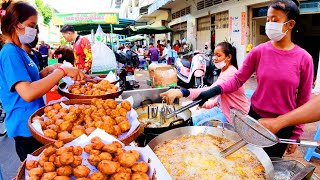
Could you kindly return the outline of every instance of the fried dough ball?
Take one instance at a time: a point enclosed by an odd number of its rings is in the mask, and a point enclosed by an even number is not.
[[[92,155],[96,155],[99,156],[101,152],[98,150],[93,149],[93,150],[90,151],[91,156]]]
[[[62,131],[64,132],[60,132],[58,135],[58,140],[61,140],[65,143],[72,141],[74,138],[75,140],[75,136],[74,136],[68,132],[66,131]]]
[[[47,115],[47,117],[51,119],[53,117],[58,114],[58,110],[54,109],[53,109],[49,111],[48,111],[46,115]]]
[[[115,93],[117,91],[114,89],[108,89],[107,92],[111,94],[111,93]]]
[[[58,112],[60,113],[57,114],[55,115],[50,119],[53,119],[55,121],[59,119],[62,119],[63,117],[63,113]]]
[[[49,112],[50,110],[54,109],[53,106],[48,106],[44,108],[44,112],[45,114]]]
[[[71,180],[71,178],[67,176],[57,176],[53,179],[56,180]]]
[[[114,135],[116,132],[113,126],[112,125],[110,126],[105,125],[102,129],[106,131],[104,132],[106,132],[111,135]]]
[[[82,135],[83,134],[85,134],[85,129],[74,129],[76,130],[72,130],[71,134],[76,137],[78,137]]]
[[[135,156],[136,160],[139,160],[140,159],[140,155],[139,151],[135,150],[130,150],[126,152],[129,153],[130,153]]]
[[[48,157],[56,152],[56,148],[55,148],[51,146],[47,148],[46,148],[44,152],[44,155]]]
[[[48,157],[43,154],[41,154],[39,160],[39,165],[43,167],[44,163],[48,161],[49,157]]]
[[[101,154],[100,152],[99,158],[102,160],[110,160],[111,162],[112,158],[112,155],[110,153],[106,152],[102,152]]]
[[[128,121],[128,119],[127,118],[122,116],[119,116],[115,118],[116,124],[118,124],[124,121]]]
[[[123,121],[118,124],[118,125],[120,128],[122,132],[126,132],[126,131],[130,130],[130,125],[129,121]]]
[[[111,116],[111,113],[113,109],[106,109],[106,114],[107,116]]]
[[[46,129],[46,125],[44,121],[39,121],[42,129]]]
[[[83,85],[80,89],[81,94],[84,94],[86,91],[86,87],[84,86]]]
[[[93,121],[91,122],[87,122],[85,126],[85,128],[89,128],[93,127],[96,128],[95,126],[95,122]]]
[[[59,126],[61,131],[66,131],[71,132],[71,131],[73,127],[73,126],[72,122],[68,121],[66,121],[62,122]]]
[[[116,123],[114,119],[113,119],[109,116],[102,116],[102,119],[105,124],[110,125],[115,125],[115,123]]]
[[[72,164],[74,160],[74,156],[72,152],[65,152],[61,154],[60,157],[60,161],[62,165],[68,165]]]
[[[78,95],[82,94],[81,93],[80,89],[76,88],[74,88],[71,90],[72,94]]]
[[[95,90],[92,95],[96,96],[100,95],[100,90]]]
[[[75,113],[74,112],[70,112],[66,114],[63,118],[63,120],[67,121],[71,121],[71,122],[77,119],[77,117]]]
[[[60,140],[59,140],[55,142],[54,145],[56,148],[59,148],[64,146],[64,142]]]
[[[72,164],[71,165],[72,167],[76,167],[82,164],[82,159],[84,159],[80,156],[74,156],[74,160]]]
[[[131,168],[134,172],[141,172],[146,173],[149,169],[148,164],[146,162],[140,161],[142,162],[138,162],[134,164]]]
[[[92,115],[90,114],[94,111],[90,108],[86,108],[84,111],[84,114],[87,116]]]
[[[45,172],[54,172],[56,167],[55,166],[53,162],[45,162],[43,167]]]
[[[140,172],[136,172],[131,175],[131,180],[150,180],[149,176],[145,173]]]
[[[92,132],[96,130],[96,128],[94,127],[88,127],[90,128],[86,128],[85,131],[86,135],[90,135]]]
[[[120,116],[120,111],[118,110],[113,110],[115,109],[111,110],[111,115],[110,116],[115,119],[116,117]]]
[[[73,105],[69,107],[69,113],[72,112],[76,114],[77,115],[81,114],[81,110],[76,106]]]
[[[35,176],[40,177],[42,176],[44,172],[43,168],[34,168],[30,170],[28,174],[29,177]]]
[[[54,165],[57,167],[61,167],[62,165],[60,161],[60,157],[58,156],[56,156],[54,161]]]
[[[118,148],[115,144],[107,144],[103,146],[102,151],[110,153],[116,153]]]
[[[88,178],[78,178],[75,180],[91,180]]]
[[[59,112],[68,113],[70,111],[68,109],[64,108],[63,108],[59,110]]]
[[[48,126],[55,123],[56,122],[52,119],[48,119],[45,121],[45,125]]]
[[[59,111],[61,108],[62,110],[62,105],[61,107],[60,103],[55,103],[54,105],[53,103],[53,108]]]
[[[87,82],[87,87],[91,87],[92,88],[94,84],[93,82]]]
[[[53,154],[49,156],[48,162],[54,162],[57,155],[55,154]]]
[[[90,155],[87,160],[88,160],[89,163],[94,166],[97,166],[101,160],[99,156],[100,155]]]
[[[46,172],[48,173],[44,173],[41,179],[42,180],[54,180],[54,179],[57,175],[57,173],[55,172]]]
[[[108,179],[107,176],[100,172],[95,172],[90,175],[90,180],[107,180]]]
[[[96,136],[91,139],[91,143],[103,142],[102,141],[102,139],[100,137]]]
[[[130,168],[122,167],[121,167],[117,170],[118,174],[120,172],[130,173],[131,175],[131,171],[132,172]]]
[[[60,127],[55,124],[50,124],[52,125],[47,126],[47,129],[50,129],[56,132],[57,132],[61,129],[58,128]]]
[[[91,170],[87,167],[82,165],[83,166],[79,166],[73,169],[73,174],[76,178],[87,177],[89,175],[90,171]]]
[[[79,156],[81,155],[83,150],[81,146],[75,146],[74,145],[73,150],[74,155]]]
[[[84,147],[84,151],[89,154],[90,154],[90,151],[93,150],[92,144],[89,144]]]
[[[114,125],[113,127],[115,131],[114,135],[118,136],[122,134],[121,128],[117,125]]]
[[[130,111],[132,107],[131,103],[129,101],[125,100],[122,102],[121,103],[121,107],[127,110],[128,111]]]
[[[118,172],[120,173],[113,174],[110,179],[111,180],[130,180],[130,173],[122,172]]]
[[[26,162],[26,169],[29,170],[34,169],[32,168],[37,168],[39,163],[37,161],[33,160],[30,160]]]
[[[100,114],[96,111],[95,111],[91,113],[91,118],[95,121],[97,121],[100,116]]]
[[[61,119],[57,119],[55,122],[55,125],[59,126],[59,131],[60,129],[60,124],[65,121]]]
[[[106,100],[107,105],[112,109],[115,109],[117,105],[117,102],[116,101],[112,99],[107,99],[109,100]]]
[[[120,108],[119,111],[121,116],[126,117],[128,111],[124,108]]]
[[[120,164],[119,162],[115,162],[106,160],[104,160],[100,162],[97,167],[99,171],[100,171],[105,174],[110,175],[116,173],[118,168],[120,168]]]
[[[113,141],[112,144],[116,146],[118,148],[122,148],[122,144],[121,143],[117,141]]]
[[[100,121],[96,121],[95,119],[95,127],[97,128],[101,128],[101,129],[105,126],[104,122]]]
[[[33,176],[29,177],[29,180],[40,180],[40,177],[36,176]]]
[[[122,154],[119,157],[119,164],[120,162],[121,166],[126,167],[132,167],[136,162],[136,157],[132,154],[134,153],[130,153],[126,152]]]
[[[57,170],[57,174],[60,176],[71,176],[73,172],[73,168],[70,166],[61,166],[63,167],[59,167]]]
[[[97,112],[101,117],[106,115],[106,111],[104,109],[100,108],[100,110],[99,108]]]
[[[98,142],[92,143],[92,148],[96,150],[100,150],[104,147],[104,143],[100,141],[96,141]]]
[[[62,147],[56,150],[56,155],[60,156],[61,155],[66,152],[69,152],[69,149],[66,147]]]
[[[125,150],[121,148],[118,148],[115,154],[115,156],[119,156],[123,154],[124,152],[125,154]]]

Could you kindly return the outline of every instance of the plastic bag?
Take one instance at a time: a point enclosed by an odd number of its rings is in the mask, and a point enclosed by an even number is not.
[[[101,72],[105,71],[112,70],[116,69],[117,65],[115,54],[113,52],[108,46],[101,42],[97,41],[92,47],[92,56],[93,54],[92,63],[92,69],[91,67],[92,72]]]

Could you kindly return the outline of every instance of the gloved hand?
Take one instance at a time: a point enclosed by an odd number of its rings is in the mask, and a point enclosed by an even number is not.
[[[178,89],[171,89],[165,92],[160,94],[161,97],[169,104],[173,104],[173,102],[176,98],[180,98],[184,96],[183,95],[182,92]]]
[[[200,100],[202,101],[198,104],[201,106],[211,98],[216,96],[217,95],[221,94],[221,90],[220,86],[216,86],[212,88],[211,88],[208,90],[200,93],[198,97],[193,100],[195,101]]]

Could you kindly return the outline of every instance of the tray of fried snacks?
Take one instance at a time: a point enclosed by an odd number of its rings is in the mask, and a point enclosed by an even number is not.
[[[121,180],[138,180],[161,179],[172,179],[165,170],[163,166],[150,148],[143,148],[131,146],[125,146],[119,141],[102,130],[97,128],[90,136],[83,135],[72,141],[66,144],[60,141],[46,145],[31,155],[29,155],[20,168],[16,177],[17,180],[23,179],[30,180],[36,179],[71,180],[75,179],[80,180],[90,179],[93,180]]]
[[[34,113],[29,119],[28,125],[33,136],[40,142],[44,144],[52,143],[57,140],[61,140],[66,143],[69,142],[83,134],[89,135],[92,132],[97,128],[103,129],[107,133],[116,137],[125,144],[129,144],[137,138],[141,132],[140,123],[137,119],[137,112],[132,108],[133,98],[129,97],[128,99],[118,102],[112,99],[102,100],[103,99],[79,100],[73,99],[52,104],[41,108]]]

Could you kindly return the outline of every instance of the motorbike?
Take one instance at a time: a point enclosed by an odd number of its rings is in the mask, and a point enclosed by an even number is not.
[[[204,78],[206,71],[206,60],[203,54],[202,54],[198,52],[191,52],[181,56],[183,58],[177,58],[176,63],[175,61],[175,66],[177,70],[178,82],[179,85],[186,87],[197,88],[203,86],[204,82]],[[192,56],[191,61],[183,57],[189,57]]]
[[[135,80],[134,72],[135,68],[133,63],[129,61],[125,54],[114,52],[116,57],[117,62],[118,62],[125,65],[124,66],[120,68],[119,76],[120,80],[120,87],[122,87],[124,91],[125,90],[132,90],[135,88],[139,88],[139,85]]]

